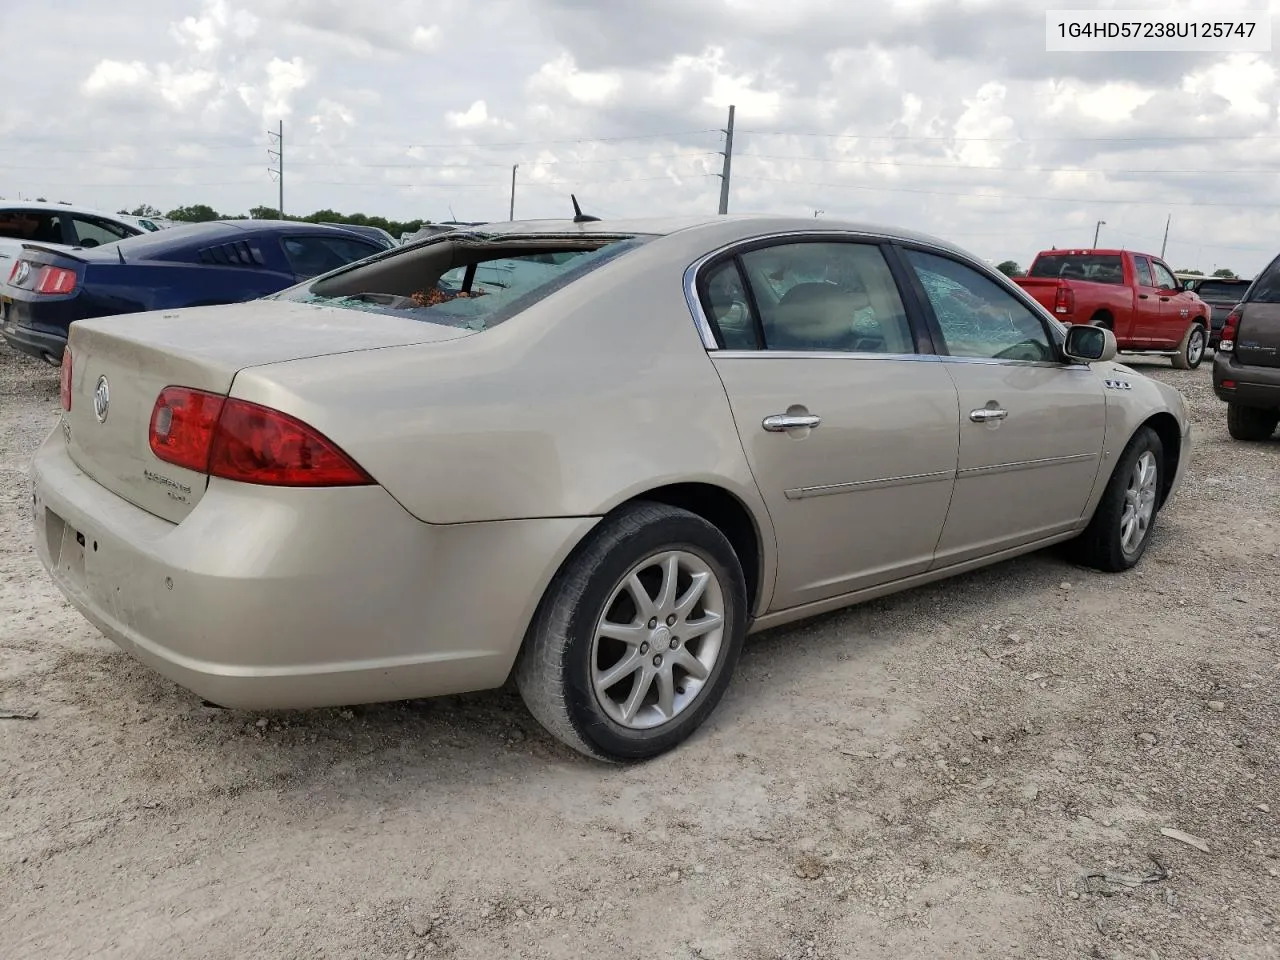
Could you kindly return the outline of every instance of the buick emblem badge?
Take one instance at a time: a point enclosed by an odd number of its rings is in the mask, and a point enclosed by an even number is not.
[[[104,423],[108,416],[110,401],[108,379],[104,376],[99,376],[93,396],[93,407],[95,416],[99,423]]]

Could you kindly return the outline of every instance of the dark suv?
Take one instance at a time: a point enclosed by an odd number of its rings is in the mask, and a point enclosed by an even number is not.
[[[1221,341],[1214,360],[1213,377],[1215,394],[1228,404],[1228,428],[1232,437],[1241,440],[1265,440],[1271,437],[1280,421],[1280,255],[1255,278],[1226,318],[1221,333]]]
[[[1184,287],[1195,293],[1211,307],[1209,339],[1209,347],[1217,349],[1225,319],[1231,310],[1241,299],[1252,281],[1242,278],[1203,277],[1189,280]]]

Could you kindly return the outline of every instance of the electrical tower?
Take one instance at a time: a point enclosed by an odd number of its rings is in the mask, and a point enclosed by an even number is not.
[[[727,127],[722,130],[725,135],[725,148],[722,154],[724,158],[722,172],[719,176],[722,180],[718,213],[722,215],[727,214],[729,196],[732,153],[733,148],[735,105],[730,105],[729,109]]]
[[[268,167],[268,172],[278,184],[279,191],[278,206],[278,215],[281,220],[285,218],[283,206],[284,191],[283,180],[283,122],[280,120],[277,131],[267,131],[271,142],[277,145],[278,149],[272,150],[269,145],[267,152],[269,157],[275,161],[276,167]]]

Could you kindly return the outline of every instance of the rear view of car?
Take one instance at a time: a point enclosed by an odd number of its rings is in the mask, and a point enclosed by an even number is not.
[[[1216,350],[1221,339],[1221,332],[1227,316],[1243,296],[1250,284],[1249,280],[1241,278],[1227,278],[1210,277],[1193,279],[1186,288],[1195,293],[1211,308],[1209,345]]]
[[[1258,442],[1270,438],[1280,423],[1280,257],[1276,257],[1245,291],[1241,300],[1225,317],[1213,373],[1215,394],[1228,404],[1228,428],[1233,438]]]

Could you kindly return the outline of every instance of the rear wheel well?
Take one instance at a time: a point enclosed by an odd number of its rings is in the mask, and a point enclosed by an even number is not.
[[[692,482],[673,484],[644,492],[627,502],[648,501],[684,509],[701,517],[718,528],[729,541],[742,566],[751,611],[755,610],[761,594],[761,560],[762,550],[759,530],[749,511],[738,498],[723,488],[710,484]]]
[[[1111,313],[1106,310],[1101,310],[1094,313],[1090,320],[1090,325],[1099,326],[1109,329],[1113,329],[1114,319]]]
[[[1154,415],[1146,420],[1143,425],[1152,429],[1160,438],[1163,451],[1163,468],[1162,488],[1160,492],[1160,502],[1162,506],[1167,499],[1176,475],[1181,455],[1181,431],[1177,421],[1171,414],[1162,412]]]

